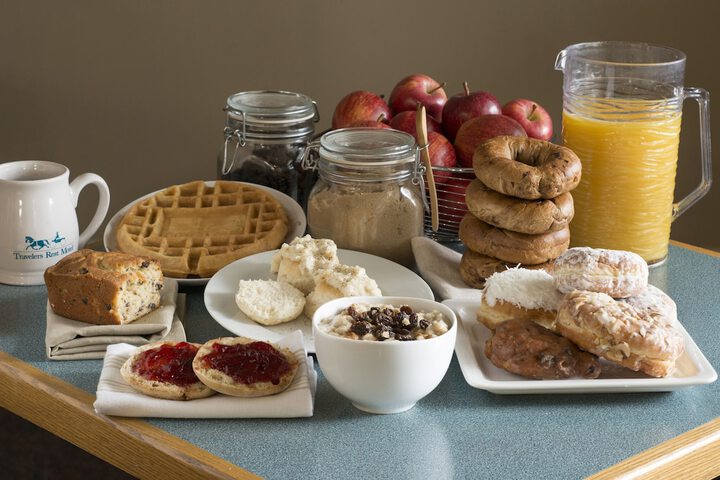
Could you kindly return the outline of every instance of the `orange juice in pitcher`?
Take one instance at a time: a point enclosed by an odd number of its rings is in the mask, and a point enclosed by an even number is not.
[[[684,54],[674,49],[639,43],[615,42],[597,42],[570,46],[558,55],[556,67],[565,73],[563,91],[563,142],[581,158],[583,168],[581,182],[572,193],[575,204],[575,216],[570,225],[572,245],[627,250],[640,254],[650,265],[660,263],[667,257],[671,222],[707,192],[710,185],[710,151],[708,95],[703,89],[682,88],[685,62]],[[681,202],[673,203],[682,110],[682,103],[685,98],[696,98],[700,105],[703,172],[701,184]]]

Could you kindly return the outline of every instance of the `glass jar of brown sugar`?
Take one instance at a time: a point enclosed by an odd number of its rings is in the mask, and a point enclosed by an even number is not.
[[[264,185],[285,193],[303,205],[316,178],[314,172],[305,172],[300,167],[300,160],[315,131],[315,124],[319,119],[317,104],[310,98],[302,94],[284,91],[246,91],[231,95],[227,100],[225,110],[227,114],[224,131],[225,143],[217,162],[217,175],[219,179],[239,181]]]
[[[305,155],[304,162],[307,168],[317,168],[319,177],[309,196],[307,211],[309,233],[316,238],[330,238],[341,248],[366,252],[409,266],[413,263],[411,238],[423,235],[423,209],[422,176],[423,172],[414,139],[410,134],[390,129],[361,128],[349,128],[328,132],[321,137],[319,144],[312,144],[307,152],[317,149],[317,156]]]

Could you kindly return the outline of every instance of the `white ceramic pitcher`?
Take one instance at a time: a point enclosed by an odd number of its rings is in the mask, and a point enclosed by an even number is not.
[[[38,285],[44,283],[43,272],[64,256],[82,247],[97,230],[104,219],[109,206],[109,190],[105,181],[97,175],[90,173],[82,174],[69,183],[69,169],[63,165],[46,161],[28,160],[0,164],[0,273],[0,283],[19,285]],[[99,191],[99,203],[94,216],[85,230],[80,234],[75,210],[80,192],[88,184],[95,184]]]

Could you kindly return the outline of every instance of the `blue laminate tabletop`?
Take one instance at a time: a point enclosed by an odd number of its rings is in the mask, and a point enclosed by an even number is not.
[[[720,416],[720,387],[717,383],[692,387],[669,393],[653,393],[499,396],[468,386],[455,359],[441,385],[409,411],[394,415],[371,415],[358,411],[326,382],[320,372],[314,417],[298,419],[235,420],[190,420],[148,419],[148,422],[219,457],[266,478],[455,478],[572,479],[590,475]],[[720,360],[720,259],[673,245],[667,264],[651,270],[651,282],[667,292],[677,302],[680,321],[717,371]],[[0,286],[0,350],[86,391],[95,393],[102,361],[47,361],[44,345],[46,288]],[[203,304],[202,288],[187,290],[186,332],[189,340],[199,342],[230,334],[210,317]]]

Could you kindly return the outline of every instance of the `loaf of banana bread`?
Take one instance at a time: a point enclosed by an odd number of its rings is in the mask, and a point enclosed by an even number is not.
[[[50,306],[57,315],[94,324],[124,324],[129,323],[156,309],[160,303],[160,296],[163,285],[163,275],[158,261],[119,252],[99,252],[88,249],[84,249],[68,255],[46,270],[44,275]]]

